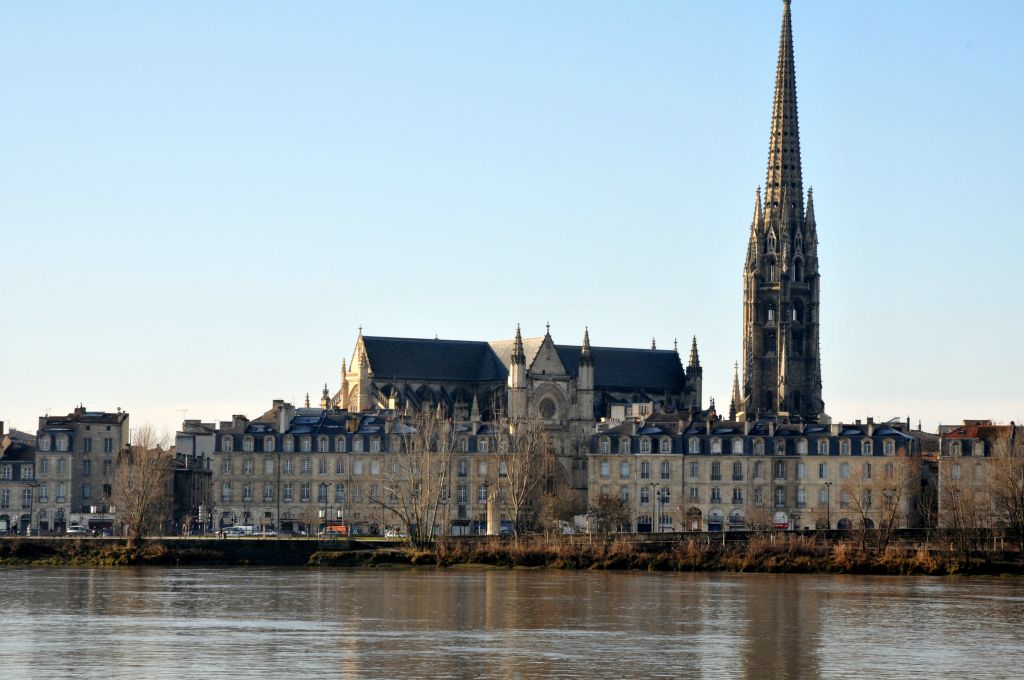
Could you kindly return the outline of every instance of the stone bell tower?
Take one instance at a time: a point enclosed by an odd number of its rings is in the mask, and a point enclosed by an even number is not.
[[[819,326],[819,281],[816,228],[812,192],[808,192],[805,209],[802,175],[790,1],[784,0],[764,198],[758,188],[744,269],[743,368],[743,393],[739,416],[749,420],[768,413],[803,421],[816,421],[824,416],[821,381]]]

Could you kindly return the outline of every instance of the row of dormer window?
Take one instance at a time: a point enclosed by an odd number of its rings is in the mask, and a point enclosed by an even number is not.
[[[724,439],[713,436],[708,442],[708,449],[710,454],[745,454],[745,437],[736,437]],[[671,437],[665,436],[657,439],[646,437],[639,437],[637,445],[638,453],[673,453],[673,442]],[[704,445],[701,438],[692,437],[687,440],[687,452],[691,454],[699,454],[704,452]],[[827,455],[831,452],[831,438],[823,437],[816,440],[816,454]],[[838,440],[839,455],[851,455],[855,445],[853,441],[845,437]],[[623,437],[618,442],[618,454],[633,454],[634,443],[631,438]],[[859,444],[860,455],[875,455],[875,444],[871,439],[865,438]],[[891,456],[896,454],[896,445],[894,439],[887,438],[882,440],[882,455]],[[765,455],[767,441],[754,437],[752,447],[754,455]],[[809,444],[807,438],[798,438],[795,445],[796,453],[802,455],[809,454]],[[599,453],[610,454],[612,450],[612,443],[610,437],[602,437],[599,441]],[[787,451],[786,440],[775,440],[773,450],[776,455],[785,455]]]
[[[367,452],[374,453],[382,451],[384,438],[378,435],[353,435],[350,448],[346,436],[335,436],[333,450],[331,446],[331,438],[325,435],[314,437],[310,435],[298,436],[287,435],[281,438],[282,452],[311,452],[326,453],[331,452],[342,453],[351,452],[356,453]],[[231,435],[222,435],[220,441],[220,451],[224,453],[235,453],[235,437]],[[266,453],[275,452],[278,440],[275,435],[262,436],[262,452]],[[241,442],[241,452],[248,453],[256,452],[256,437],[245,435]],[[480,453],[489,453],[492,447],[491,443],[486,437],[476,437],[476,451]],[[464,453],[469,452],[470,445],[469,438],[463,437],[456,442],[456,450]],[[392,448],[398,448],[392,444]]]

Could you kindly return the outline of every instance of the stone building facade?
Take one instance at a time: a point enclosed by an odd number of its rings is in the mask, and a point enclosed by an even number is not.
[[[120,411],[114,412],[89,411],[82,405],[66,416],[40,416],[36,436],[36,479],[38,483],[33,526],[43,532],[62,532],[70,524],[78,524],[94,530],[112,530],[114,522],[113,489],[118,452],[129,443],[129,414]]]
[[[393,411],[352,412],[333,408],[299,408],[277,399],[270,410],[252,421],[240,414],[216,426],[188,420],[176,439],[181,442],[195,436],[197,450],[209,451],[212,489],[209,511],[214,531],[231,526],[248,526],[292,533],[313,530],[328,521],[343,523],[357,533],[378,534],[386,528],[401,528],[401,519],[385,507],[389,469],[399,448],[397,437],[408,417]],[[454,424],[457,448],[451,456],[450,487],[435,529],[439,534],[482,534],[487,526],[487,511],[495,512],[495,490],[500,487],[501,463],[497,454],[499,434],[475,409],[466,419]],[[498,511],[496,520],[508,523],[511,519]]]
[[[955,529],[974,528],[1011,528],[1024,531],[1024,429],[1012,422],[1008,425],[996,424],[989,420],[965,420],[961,425],[941,426],[940,453],[938,461],[938,523],[940,527]]]
[[[894,514],[897,528],[918,526],[919,453],[916,439],[907,433],[908,425],[901,422],[818,425],[782,423],[767,418],[756,421],[687,420],[658,416],[603,431],[594,436],[588,469],[591,506],[600,494],[616,496],[626,503],[632,525],[623,529],[637,531],[715,531],[760,528],[850,528],[878,526]]]
[[[35,479],[35,449],[33,436],[14,431],[5,434],[3,422],[0,420],[0,533],[29,533],[38,483]]]

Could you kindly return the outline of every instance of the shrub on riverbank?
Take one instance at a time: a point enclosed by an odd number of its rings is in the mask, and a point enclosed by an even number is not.
[[[945,575],[967,573],[1024,573],[1024,563],[1019,555],[977,555],[970,559],[912,546],[890,546],[880,553],[866,550],[854,542],[840,542],[828,545],[817,542],[814,536],[787,534],[751,536],[746,542],[721,544],[708,536],[690,537],[674,542],[636,542],[625,536],[554,541],[536,540],[440,541],[436,549],[436,565],[476,564],[513,568],[541,567],[563,569],[642,570],[650,571],[714,571],[788,573],[906,574]],[[422,554],[418,563],[430,563]]]
[[[827,544],[813,535],[779,533],[748,536],[746,540],[729,542],[721,535],[691,535],[673,539],[625,535],[503,539],[442,539],[430,550],[390,545],[353,550],[318,550],[317,542],[233,541],[150,541],[131,548],[118,541],[0,539],[0,565],[91,566],[172,565],[301,565],[327,567],[426,566],[480,565],[507,568],[534,568],[663,571],[714,571],[784,573],[913,574],[930,575],[1024,573],[1024,560],[1020,553],[961,553],[928,549],[914,544],[891,545],[879,553],[850,540]]]

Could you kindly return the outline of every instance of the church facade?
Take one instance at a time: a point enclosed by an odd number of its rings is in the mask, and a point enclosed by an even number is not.
[[[354,412],[385,410],[400,414],[439,409],[457,421],[468,421],[474,412],[485,421],[528,418],[541,420],[551,437],[553,445],[573,488],[586,489],[585,457],[595,425],[603,420],[660,412],[698,412],[701,408],[702,374],[695,337],[692,342],[688,365],[684,368],[678,349],[666,350],[591,346],[588,329],[584,331],[581,345],[556,345],[548,328],[542,337],[523,337],[518,326],[513,339],[490,341],[463,341],[369,336],[360,332],[349,362],[343,361],[339,389],[332,395],[326,388],[320,406]]]

